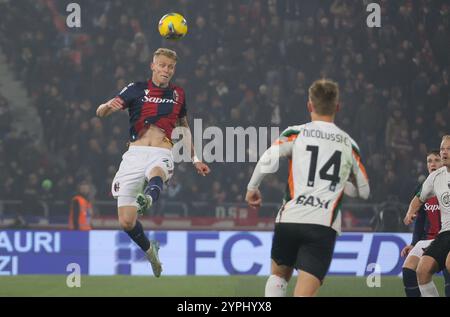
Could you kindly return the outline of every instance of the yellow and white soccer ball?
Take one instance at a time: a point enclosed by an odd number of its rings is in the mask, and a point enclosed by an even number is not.
[[[161,18],[159,22],[158,29],[160,34],[163,38],[171,40],[175,40],[179,39],[183,37],[187,34],[188,29],[186,20],[181,14],[175,13],[168,13]]]

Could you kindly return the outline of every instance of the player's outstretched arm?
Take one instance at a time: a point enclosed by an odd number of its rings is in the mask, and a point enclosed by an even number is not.
[[[190,147],[191,151],[191,158],[193,163],[199,175],[205,176],[210,173],[210,169],[208,165],[200,161],[196,155],[194,145],[192,141],[192,136],[186,115],[178,119],[177,125],[186,128],[184,129],[183,138],[183,142],[187,142],[185,145]]]
[[[423,204],[417,196],[415,196],[411,201],[406,215],[404,219],[405,226],[406,225],[410,225],[413,221],[416,216],[418,211],[422,205]]]
[[[275,145],[266,150],[257,163],[250,180],[247,187],[247,191],[256,191],[259,187],[266,174],[270,174],[275,172],[278,170],[280,155],[279,146]]]
[[[124,104],[121,98],[116,97],[103,104],[102,104],[97,108],[96,115],[99,117],[104,117],[108,116],[112,113],[123,109]]]
[[[268,150],[266,150],[259,160],[254,170],[250,180],[247,186],[247,191],[245,199],[250,207],[259,207],[262,202],[262,198],[259,187],[265,175],[274,173],[278,171],[279,163],[281,157],[291,157],[294,143],[298,135],[298,131],[292,128],[287,128]]]
[[[247,186],[247,192],[245,198],[245,200],[251,208],[257,208],[261,206],[262,200],[262,196],[259,190],[259,187],[266,174],[270,173],[274,173],[278,168],[279,157],[278,144],[268,149],[264,153],[259,160],[254,170],[251,178]]]

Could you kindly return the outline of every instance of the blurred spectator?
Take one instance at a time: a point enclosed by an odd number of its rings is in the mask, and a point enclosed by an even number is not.
[[[43,216],[43,209],[41,203],[40,193],[40,189],[38,177],[35,173],[32,173],[28,176],[26,184],[24,188],[22,199],[22,214]]]
[[[55,24],[46,1],[0,1],[0,10],[5,13],[0,23],[0,44],[10,66],[26,88],[42,121],[46,145],[42,147],[34,145],[33,136],[22,134],[12,127],[15,118],[8,102],[0,96],[0,146],[3,198],[15,197],[26,200],[25,209],[34,209],[40,194],[38,184],[49,174],[55,184],[52,193],[55,200],[64,200],[75,186],[75,177],[89,175],[100,199],[109,199],[110,182],[127,142],[128,119],[125,112],[101,122],[95,118],[94,109],[107,96],[113,96],[133,78],[147,79],[152,50],[163,45],[176,50],[182,59],[175,79],[185,85],[190,119],[203,118],[203,128],[214,125],[224,130],[228,126],[278,126],[282,129],[290,125],[302,123],[309,118],[306,108],[308,86],[318,77],[327,76],[339,82],[341,89],[341,111],[337,116],[337,124],[355,136],[367,165],[372,187],[372,202],[381,203],[391,194],[406,202],[421,172],[420,163],[426,151],[439,145],[440,136],[448,131],[450,112],[449,86],[450,44],[449,6],[446,0],[382,2],[383,27],[377,30],[365,27],[365,2],[352,2],[347,0],[315,1],[275,0],[271,1],[215,2],[204,0],[187,0],[178,6],[189,22],[189,34],[181,41],[173,42],[163,41],[157,32],[155,25],[161,15],[171,10],[172,2],[153,1],[131,4],[123,0],[89,3],[90,9],[79,32],[63,31]],[[234,164],[213,165],[215,177],[195,180],[188,169],[179,164],[177,174],[178,180],[170,185],[168,197],[186,201],[205,201],[211,204],[226,202],[243,202],[242,196],[254,163],[241,163],[238,179],[229,176]],[[276,176],[272,182],[263,184],[271,194],[268,202],[280,203],[284,188]],[[64,5],[56,4],[62,14],[66,14]]]
[[[87,231],[92,229],[91,222],[93,214],[93,208],[91,203],[88,198],[91,190],[89,182],[83,181],[78,184],[77,188],[77,194],[71,199],[68,226],[70,230],[74,230]]]
[[[11,115],[9,106],[8,102],[4,97],[0,95],[0,135],[4,135],[9,131],[11,127],[12,115]]]
[[[342,219],[343,228],[348,229],[346,230],[351,229],[358,226],[359,222],[360,222],[357,217],[355,217],[351,211],[347,210],[343,212]]]

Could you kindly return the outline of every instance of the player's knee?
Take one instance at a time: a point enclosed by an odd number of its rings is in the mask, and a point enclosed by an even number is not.
[[[409,269],[415,271],[416,271],[418,265],[419,259],[417,257],[413,256],[408,256],[403,265],[403,269]]]
[[[416,271],[417,275],[417,278],[420,284],[423,284],[428,283],[432,275],[432,267],[427,263],[419,262],[419,264]]]
[[[172,161],[168,159],[164,159],[152,166],[149,166],[145,172],[147,179],[150,179],[158,176],[162,178],[164,182],[167,182],[171,177],[173,173],[174,166]]]
[[[426,265],[424,265],[420,263],[419,264],[416,270],[416,273],[418,277],[421,276],[425,276],[423,275],[429,274],[429,269],[427,269]]]
[[[160,167],[158,166],[154,166],[148,173],[148,178],[151,179],[153,177],[160,177],[164,179],[166,174],[164,170]]]
[[[135,221],[131,219],[122,217],[119,217],[119,223],[122,230],[126,231],[130,231],[134,228],[135,224]]]

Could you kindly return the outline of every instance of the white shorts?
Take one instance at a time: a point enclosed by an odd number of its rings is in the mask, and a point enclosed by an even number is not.
[[[146,146],[137,146],[131,145],[128,151],[123,154],[119,169],[116,174],[112,183],[111,191],[114,198],[118,199],[118,207],[125,206],[137,206],[135,200],[137,195],[143,191],[147,176],[153,167],[159,167],[165,172],[165,181],[167,182],[173,175],[174,164],[171,150],[163,148]]]
[[[422,257],[425,249],[429,246],[434,239],[430,239],[432,240],[421,240],[417,242],[413,248],[409,253],[407,257],[407,258],[411,256]]]

